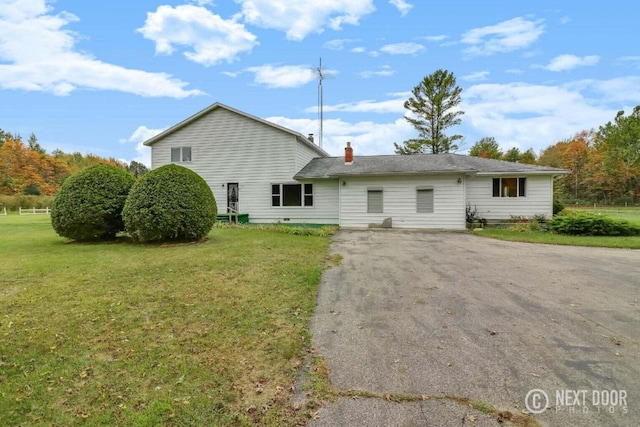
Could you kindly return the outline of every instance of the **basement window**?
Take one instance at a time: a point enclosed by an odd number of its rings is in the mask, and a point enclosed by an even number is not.
[[[526,197],[526,177],[521,177],[517,178],[493,178],[493,197]]]
[[[191,162],[192,160],[191,151],[191,147],[171,147],[171,162],[176,163]]]
[[[313,206],[313,184],[272,184],[271,189],[272,207],[309,207]]]

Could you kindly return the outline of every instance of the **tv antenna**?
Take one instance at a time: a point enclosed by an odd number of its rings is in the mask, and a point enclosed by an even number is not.
[[[318,78],[318,110],[319,132],[319,147],[322,148],[323,146],[323,81],[325,77],[324,72],[322,68],[322,59],[320,56],[319,61],[319,66],[315,70],[316,74]]]

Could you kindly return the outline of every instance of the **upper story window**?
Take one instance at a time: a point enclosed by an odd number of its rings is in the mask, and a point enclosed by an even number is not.
[[[297,206],[313,206],[313,184],[272,184],[271,194],[273,207],[278,207],[282,206],[286,207]]]
[[[171,147],[171,163],[191,162],[192,160],[191,151],[191,147]]]
[[[525,197],[526,193],[526,178],[522,177],[517,178],[493,178],[493,197]]]

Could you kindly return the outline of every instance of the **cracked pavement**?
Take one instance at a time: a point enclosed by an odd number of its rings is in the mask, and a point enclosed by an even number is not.
[[[330,380],[337,389],[433,396],[460,396],[522,416],[528,391],[539,388],[549,396],[548,408],[534,417],[541,426],[640,426],[640,251],[544,245],[500,241],[462,233],[407,231],[341,231],[334,236],[330,253],[343,255],[341,264],[324,272],[319,290],[318,302],[311,326],[314,348],[323,355],[330,369]],[[453,400],[441,399],[397,403],[378,399],[344,399],[326,406],[309,426],[423,426],[500,425],[495,418]],[[627,405],[596,405],[594,390],[602,397],[601,391],[625,391]],[[562,398],[573,390],[588,390],[585,403]],[[537,410],[536,404],[530,396],[530,406]]]

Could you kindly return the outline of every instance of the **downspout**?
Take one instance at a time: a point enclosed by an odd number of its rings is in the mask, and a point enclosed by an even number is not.
[[[342,211],[341,207],[342,203],[342,177],[338,177],[338,224],[340,228],[342,225]]]

